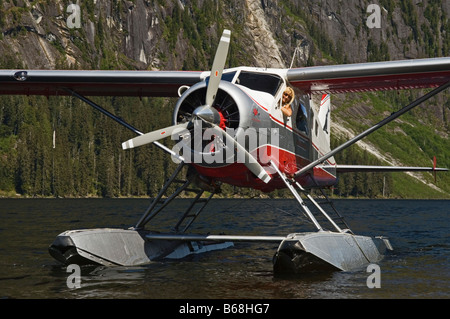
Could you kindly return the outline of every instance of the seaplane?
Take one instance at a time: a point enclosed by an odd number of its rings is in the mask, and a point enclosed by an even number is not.
[[[333,156],[352,145],[450,86],[450,57],[306,67],[285,69],[273,68],[241,67],[225,68],[231,36],[230,30],[223,30],[210,71],[5,70],[0,70],[0,94],[17,95],[71,96],[80,99],[134,133],[136,137],[122,143],[123,152],[149,144],[159,148],[177,163],[176,168],[135,225],[123,229],[107,228],[69,230],[60,233],[49,247],[49,254],[63,264],[98,264],[106,266],[138,266],[164,259],[179,259],[191,255],[230,247],[238,242],[275,243],[279,245],[274,254],[273,265],[274,274],[297,274],[323,270],[352,271],[380,261],[392,247],[387,236],[370,237],[353,233],[324,190],[336,184],[337,174],[349,171],[447,171],[447,168],[345,165],[337,164]],[[268,234],[254,235],[201,234],[189,232],[191,226],[223,184],[251,188],[265,193],[287,188],[295,198],[297,209],[309,219],[312,230],[307,232],[294,232],[281,237]],[[332,93],[340,93],[430,88],[427,93],[334,149],[330,147],[331,110],[330,97]],[[172,125],[147,133],[141,132],[132,125],[89,99],[88,96],[176,97],[177,101],[174,108]],[[153,231],[149,226],[156,216],[163,213],[168,204],[188,189],[195,193],[171,232]],[[319,189],[326,199],[319,201],[310,194],[312,189]],[[161,139],[171,138],[176,144],[172,149],[161,143]]]

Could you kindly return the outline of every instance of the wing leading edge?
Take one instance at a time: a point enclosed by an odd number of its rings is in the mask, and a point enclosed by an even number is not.
[[[106,71],[96,70],[92,71],[72,70],[0,70],[0,95],[70,95],[67,89],[77,92],[79,94],[87,96],[160,96],[173,97],[178,96],[178,90],[180,86],[185,85],[191,86],[203,79],[203,72],[175,71]]]
[[[287,79],[291,85],[307,93],[316,94],[361,92],[370,91],[409,89],[436,87],[441,85],[450,81],[450,57],[421,59],[365,63],[310,67],[291,69],[287,71]]]
[[[82,95],[89,96],[162,96],[173,97],[177,96],[178,88],[183,85],[190,86],[205,79],[209,72],[193,71],[138,71],[66,70],[0,70],[0,95],[70,95],[67,88]],[[311,94],[338,93],[435,87],[450,81],[450,57],[440,58],[394,61],[310,67],[291,69],[287,70],[287,80],[293,86]]]

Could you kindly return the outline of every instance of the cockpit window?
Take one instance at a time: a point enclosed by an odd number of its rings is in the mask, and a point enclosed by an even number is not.
[[[245,71],[241,71],[236,81],[236,84],[239,84],[253,90],[262,91],[270,94],[275,96],[283,82],[282,79],[278,75],[257,73]]]
[[[221,79],[225,81],[232,82],[233,79],[236,73],[235,71],[233,72],[223,73]]]

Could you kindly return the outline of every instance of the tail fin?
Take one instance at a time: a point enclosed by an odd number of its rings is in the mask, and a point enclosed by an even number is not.
[[[330,119],[331,110],[330,95],[328,94],[323,94],[322,96],[318,117],[319,117],[319,121],[326,136],[328,144],[330,143],[330,128],[331,124]]]

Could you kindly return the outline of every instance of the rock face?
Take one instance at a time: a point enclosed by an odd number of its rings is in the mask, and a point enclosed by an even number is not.
[[[254,48],[256,52],[255,57],[255,64],[263,67],[282,68],[286,67],[280,52],[279,46],[275,40],[268,22],[265,18],[265,14],[261,5],[261,1],[255,0],[246,0],[247,17],[245,25],[247,27],[251,37],[254,41]]]
[[[186,67],[186,59],[193,61],[209,58],[223,28],[232,29],[236,50],[232,52],[239,63],[264,67],[298,67],[311,64],[413,58],[448,55],[449,45],[449,22],[450,6],[447,1],[423,1],[417,4],[410,0],[382,2],[384,6],[379,6],[381,28],[368,28],[366,22],[371,13],[368,4],[358,0],[340,1],[272,0],[190,1],[172,0],[163,2],[154,0],[116,1],[79,1],[79,13],[80,28],[70,27],[68,22],[74,20],[76,14],[65,1],[33,2],[22,0],[0,1],[0,32],[0,54],[15,57],[29,67],[47,68],[66,67],[95,69],[115,67],[133,69],[178,69]],[[194,65],[204,66],[199,60]]]

